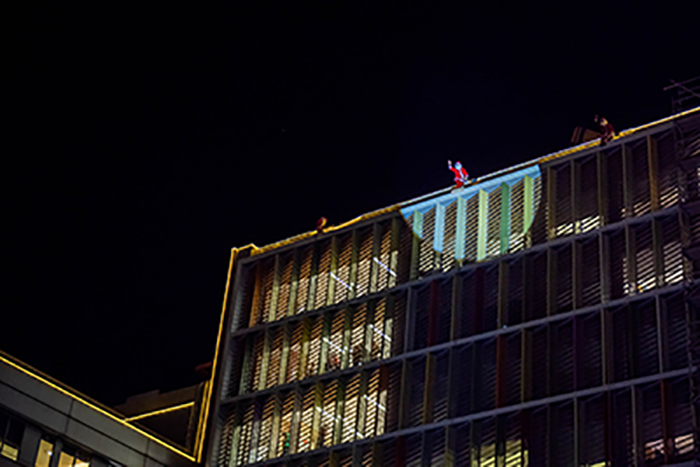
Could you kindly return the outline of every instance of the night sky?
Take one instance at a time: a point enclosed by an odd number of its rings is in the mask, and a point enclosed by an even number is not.
[[[575,126],[592,125],[594,113],[604,114],[619,131],[670,114],[670,95],[661,90],[672,79],[686,79],[700,74],[697,26],[691,3],[648,9],[631,0],[612,7],[603,2],[544,8],[520,1],[518,8],[491,1],[477,7],[425,9],[374,2],[335,2],[295,7],[256,2],[228,11],[181,9],[177,1],[166,8],[132,8],[123,4],[74,7],[59,5],[27,8],[13,19],[5,68],[5,110],[11,122],[4,129],[4,297],[0,323],[0,348],[105,404],[119,404],[128,396],[155,389],[169,390],[198,382],[194,366],[212,360],[231,247],[254,242],[259,246],[312,229],[320,215],[335,223],[451,184],[446,159],[460,160],[474,177],[567,147]]]

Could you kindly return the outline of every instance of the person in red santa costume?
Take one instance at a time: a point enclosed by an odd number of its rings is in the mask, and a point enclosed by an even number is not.
[[[457,161],[453,167],[452,161],[448,160],[448,167],[454,174],[454,180],[458,188],[463,186],[468,180],[469,176],[467,172],[463,167],[460,161]]]
[[[613,126],[608,122],[606,118],[596,115],[594,121],[599,124],[601,134],[600,143],[601,146],[605,146],[606,144],[612,140],[615,135],[615,131]]]

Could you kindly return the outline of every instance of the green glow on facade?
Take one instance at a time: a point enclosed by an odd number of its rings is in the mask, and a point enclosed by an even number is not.
[[[477,261],[483,260],[486,256],[487,223],[488,219],[488,193],[483,190],[479,190],[478,195],[478,222],[477,245]]]
[[[500,254],[504,254],[508,251],[509,243],[509,230],[510,208],[511,203],[510,196],[510,187],[505,183],[501,183],[501,205],[500,228]]]

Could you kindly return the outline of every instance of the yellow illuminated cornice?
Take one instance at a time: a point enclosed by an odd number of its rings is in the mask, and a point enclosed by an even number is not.
[[[203,391],[203,398],[200,413],[196,439],[197,441],[195,446],[197,461],[201,462],[209,410],[216,372],[219,354],[220,346],[224,330],[226,312],[226,308],[231,281],[233,266],[240,251],[247,249],[251,249],[251,255],[257,248],[253,243],[241,248],[232,248],[231,253],[225,291],[220,318],[219,329],[216,342],[214,359],[212,365],[212,371],[211,376]]]
[[[80,403],[96,411],[114,421],[136,432],[152,441],[181,456],[193,462],[196,461],[195,457],[172,445],[160,439],[132,424],[124,417],[111,412],[95,403],[90,401],[84,396],[80,395],[75,391],[69,390],[53,382],[49,379],[27,365],[14,358],[10,359],[8,355],[0,350],[0,360],[10,366],[30,377],[42,383]]]
[[[189,402],[161,409],[126,418],[125,421],[134,421],[171,412],[194,406],[195,401]]]
[[[380,216],[394,211],[398,211],[403,204],[396,204],[391,206],[364,214],[342,224],[328,227],[323,230],[323,233],[328,233],[343,229],[360,222]],[[320,234],[316,231],[310,231],[259,248],[257,247],[251,252],[251,256],[256,255],[300,241]]]
[[[476,180],[479,181],[499,176],[531,166],[550,161],[595,147],[600,145],[598,138],[594,140],[556,152],[541,157],[536,159],[500,170]],[[613,141],[622,138],[658,125],[663,124],[694,113],[700,112],[700,107],[696,107],[656,121],[622,131],[614,137]]]

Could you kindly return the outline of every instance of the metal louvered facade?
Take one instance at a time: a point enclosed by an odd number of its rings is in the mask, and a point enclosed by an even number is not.
[[[700,361],[700,233],[700,115],[699,109],[628,131],[603,148],[591,143],[478,179],[463,188],[443,190],[361,218],[336,229],[267,247],[237,250],[233,256],[210,410],[208,465],[333,466],[663,466],[694,461],[698,455],[698,408],[700,385],[695,370]]]

